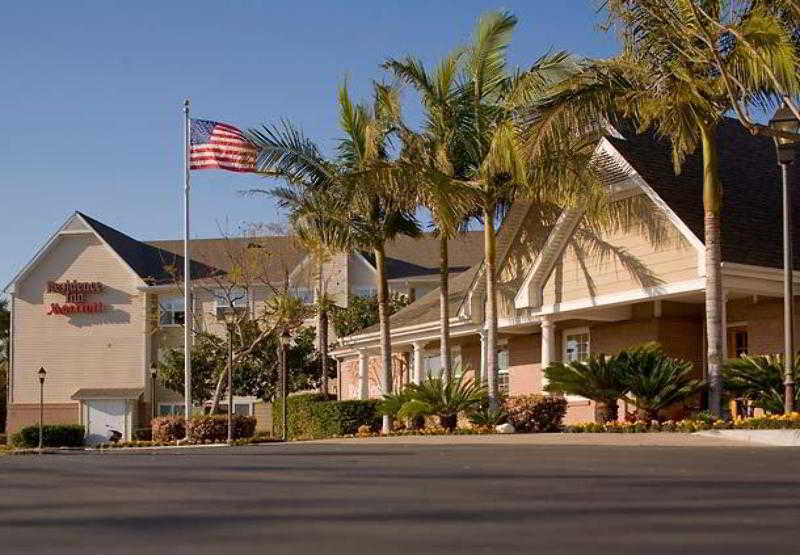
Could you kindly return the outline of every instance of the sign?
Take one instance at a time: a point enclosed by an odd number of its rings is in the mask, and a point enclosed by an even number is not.
[[[75,280],[74,281],[56,282],[48,282],[46,292],[64,295],[65,299],[65,303],[51,303],[47,315],[67,315],[79,313],[97,313],[105,311],[106,307],[102,302],[89,302],[89,298],[93,295],[99,294],[104,291],[104,285],[99,282],[79,282]]]

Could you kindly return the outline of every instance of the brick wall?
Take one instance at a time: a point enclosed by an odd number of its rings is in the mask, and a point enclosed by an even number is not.
[[[7,433],[14,433],[26,426],[38,424],[39,418],[39,405],[31,403],[16,403],[9,406],[7,426]],[[44,405],[44,424],[80,424],[79,403],[75,402],[73,403],[48,403]]]

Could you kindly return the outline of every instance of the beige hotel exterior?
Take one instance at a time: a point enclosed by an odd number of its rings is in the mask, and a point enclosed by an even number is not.
[[[43,366],[47,372],[44,393],[44,420],[49,423],[84,423],[90,443],[106,439],[114,429],[129,439],[135,429],[147,426],[152,415],[182,414],[182,395],[152,384],[151,366],[167,348],[183,349],[183,294],[171,269],[182,267],[182,241],[141,242],[77,211],[57,230],[4,290],[10,297],[11,319],[10,363],[7,431],[12,432],[38,421],[39,385],[36,371]],[[270,293],[269,282],[282,287],[288,277],[293,293],[313,303],[306,253],[285,236],[248,237],[193,240],[194,330],[225,334],[218,317],[220,299],[209,276],[227,269],[235,252],[256,247],[268,253],[263,284],[252,283],[238,304],[255,311]],[[391,290],[411,296],[423,296],[437,284],[436,239],[431,238],[399,240],[387,247]],[[367,253],[335,256],[324,268],[328,292],[343,306],[354,296],[374,294],[374,268]],[[459,240],[453,271],[463,271],[480,257],[480,235],[473,233]],[[257,416],[261,427],[269,425],[265,403],[254,397],[236,397],[234,403],[235,412]]]
[[[541,392],[544,385],[542,370],[550,361],[582,359],[592,353],[609,353],[647,341],[659,341],[668,353],[693,362],[699,376],[705,373],[704,291],[705,287],[701,164],[698,156],[689,156],[680,175],[673,174],[669,145],[653,137],[609,128],[608,135],[597,141],[596,156],[608,163],[610,188],[616,202],[633,204],[646,215],[637,223],[599,230],[578,207],[562,210],[518,202],[497,231],[499,291],[499,375],[501,388],[510,395]],[[12,320],[8,428],[11,432],[37,420],[39,388],[36,373],[41,365],[48,371],[44,392],[46,422],[86,424],[91,442],[104,439],[112,428],[128,437],[154,415],[180,412],[181,395],[151,386],[150,368],[167,347],[181,347],[183,311],[181,293],[165,268],[182,266],[180,241],[140,242],[80,213],[74,213],[5,289],[11,298]],[[726,354],[782,352],[782,257],[780,185],[774,145],[768,138],[752,136],[735,121],[727,119],[718,130],[723,185],[722,268],[725,301]],[[390,287],[415,300],[391,318],[395,387],[438,373],[438,267],[436,238],[398,240],[387,248]],[[481,233],[474,231],[451,244],[450,305],[453,357],[468,373],[486,375],[486,325]],[[378,329],[374,327],[336,341],[337,379],[333,382],[341,399],[378,397],[386,390],[380,382]],[[227,239],[193,241],[195,329],[221,333],[214,291],[199,276],[227,269],[220,245]],[[336,257],[324,267],[328,291],[344,306],[352,296],[374,293],[374,269],[368,255],[358,252]],[[280,282],[289,276],[293,291],[310,301],[314,299],[305,276],[306,255],[283,237],[260,237],[256,245],[276,254],[269,279]],[[584,398],[569,398],[568,421],[592,420],[594,406]],[[236,411],[257,416],[262,427],[267,425],[265,405],[255,398],[237,398]],[[253,288],[242,302],[251,310],[266,300],[267,288]],[[252,240],[237,240],[235,248],[251,248]],[[796,189],[798,171],[790,175]]]

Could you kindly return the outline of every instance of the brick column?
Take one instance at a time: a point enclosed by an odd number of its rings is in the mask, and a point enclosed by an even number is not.
[[[552,362],[556,360],[555,349],[555,324],[550,318],[543,318],[541,322],[542,339],[541,344],[541,353],[542,389],[543,391],[548,382],[544,376],[544,369]]]

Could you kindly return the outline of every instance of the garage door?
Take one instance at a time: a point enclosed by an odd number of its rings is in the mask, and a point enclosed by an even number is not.
[[[90,444],[95,444],[108,441],[112,435],[113,431],[117,431],[125,436],[126,400],[114,399],[110,400],[100,399],[95,400],[87,400],[88,413],[87,432],[86,442]]]

